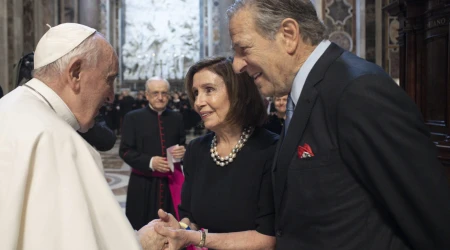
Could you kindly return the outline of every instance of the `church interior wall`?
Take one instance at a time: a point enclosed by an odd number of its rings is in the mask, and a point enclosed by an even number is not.
[[[47,29],[46,24],[53,26],[62,22],[78,22],[96,28],[106,37],[121,56],[122,74],[117,83],[116,89],[127,88],[138,88],[148,75],[144,74],[140,77],[129,77],[126,73],[130,66],[126,65],[126,57],[137,57],[147,54],[142,52],[131,53],[126,50],[127,42],[132,34],[127,33],[127,27],[133,26],[127,10],[127,4],[135,0],[0,0],[1,7],[0,14],[0,56],[8,59],[0,62],[0,84],[6,93],[14,88],[12,81],[13,67],[23,55],[32,51],[35,47],[39,39]],[[395,78],[398,73],[398,48],[395,31],[398,36],[398,21],[381,10],[390,0],[314,0],[320,18],[324,20],[331,32],[331,40],[364,58],[380,65]],[[184,58],[183,73],[167,75],[181,88],[183,84],[182,78],[190,64],[201,57],[215,55],[227,56],[231,55],[231,42],[228,31],[228,22],[225,11],[234,0],[198,0],[197,5],[198,10],[188,12],[197,14],[198,27],[192,30],[198,34],[198,38],[192,40],[197,48],[199,56]],[[158,62],[152,67],[145,64],[146,58],[141,58],[138,66],[144,65],[141,70],[150,72],[157,75],[161,74],[161,70],[157,70]],[[167,48],[178,46],[177,35],[186,33],[186,29],[176,28],[180,29],[172,34],[172,38],[163,42],[168,43]],[[147,5],[149,13],[156,10],[150,5],[157,3],[161,6],[171,0],[143,2],[143,6]],[[172,58],[172,62],[175,56],[188,55],[193,47],[183,52],[173,49],[173,53],[165,53]],[[147,27],[141,27],[139,33],[144,34],[151,34]]]

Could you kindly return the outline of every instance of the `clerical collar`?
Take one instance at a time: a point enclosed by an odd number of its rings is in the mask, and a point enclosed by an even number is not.
[[[54,110],[57,115],[69,124],[72,128],[76,130],[80,129],[80,126],[76,118],[64,101],[49,87],[45,84],[39,80],[35,78],[33,78],[22,87],[25,87],[39,98],[43,100],[50,108]]]
[[[166,108],[162,111],[157,111],[152,107],[150,103],[148,104],[151,110],[153,110],[153,111],[158,113],[158,115],[161,115],[166,109]]]

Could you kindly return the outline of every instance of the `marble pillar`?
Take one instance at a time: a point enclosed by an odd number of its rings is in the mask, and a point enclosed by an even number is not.
[[[366,24],[365,26],[366,20],[366,0],[357,0],[355,4],[356,16],[356,48],[356,54],[360,57],[365,59],[366,57]]]
[[[34,51],[35,45],[35,37],[34,32],[35,34],[34,24],[35,20],[34,15],[35,17],[36,12],[34,11],[35,5],[33,0],[23,0],[23,19],[22,17],[23,23],[23,52],[21,56],[22,56],[33,51]]]
[[[366,55],[365,59],[371,62],[376,62],[376,28],[377,24],[376,19],[376,1],[374,0],[366,0],[366,20],[365,24],[366,32]]]
[[[18,62],[23,55],[24,51],[24,14],[24,1],[22,0],[17,0],[13,1],[13,25],[12,30],[9,31],[13,34],[13,39],[12,43],[13,47],[13,58],[12,63],[14,64]],[[29,0],[24,0],[27,1],[31,1]]]
[[[0,60],[0,86],[5,94],[10,91],[8,87],[9,77],[8,56],[8,19],[7,7],[9,0],[0,0],[0,6],[3,6],[0,9],[0,58],[3,58],[3,60]]]
[[[38,42],[43,35],[48,29],[47,24],[53,27],[57,25],[59,20],[58,14],[59,0],[35,0],[34,3],[34,49]]]
[[[1,75],[1,82],[4,93],[7,93],[13,89],[15,84],[12,78],[14,66],[19,60],[23,53],[23,0],[8,0],[3,2],[3,3],[6,8],[2,8],[0,12],[2,16],[2,20],[7,20],[1,23],[7,27],[2,28],[2,48],[6,48],[6,51],[0,52],[4,55],[0,58],[4,58],[1,63],[3,64],[0,71],[4,71]]]
[[[100,15],[99,24],[97,30],[105,36],[108,41],[111,41],[110,36],[110,34],[108,30],[108,27],[110,23],[109,15],[110,13],[110,0],[99,0],[100,4],[99,7]]]
[[[232,45],[228,27],[228,19],[226,13],[227,9],[232,5],[234,1],[232,0],[221,0],[218,7],[220,15],[219,16],[220,19],[219,24],[220,36],[219,41],[219,48],[220,48],[217,54],[220,55],[225,56],[229,56],[232,54],[231,47]]]
[[[98,29],[100,25],[100,0],[79,0],[78,6],[79,8],[79,23],[93,28]]]

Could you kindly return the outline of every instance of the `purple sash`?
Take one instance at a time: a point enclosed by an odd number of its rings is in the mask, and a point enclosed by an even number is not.
[[[132,172],[136,174],[151,177],[165,178],[166,176],[168,179],[169,189],[171,194],[172,202],[176,213],[175,215],[178,221],[179,220],[181,219],[179,217],[178,206],[181,202],[181,191],[184,180],[184,176],[182,171],[181,168],[181,164],[179,163],[174,163],[174,172],[163,173],[155,171],[152,172],[151,175],[142,172],[132,168]]]

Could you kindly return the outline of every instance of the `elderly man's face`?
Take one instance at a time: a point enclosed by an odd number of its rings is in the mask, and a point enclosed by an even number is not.
[[[169,99],[169,87],[167,83],[165,81],[161,80],[153,80],[149,82],[148,81],[148,86],[146,94],[146,97],[149,102],[149,103],[155,111],[163,111],[166,107],[168,103]]]
[[[114,99],[114,81],[118,74],[118,59],[113,49],[105,39],[101,38],[99,42],[100,46],[98,48],[102,50],[98,59],[97,66],[88,68],[84,70],[84,77],[82,77],[83,83],[80,94],[80,99],[83,112],[76,117],[81,127],[80,131],[85,132],[95,124],[95,118],[98,114],[101,107],[106,103],[112,103]]]
[[[289,93],[291,87],[287,83],[287,76],[286,69],[290,66],[287,62],[285,57],[286,53],[283,47],[283,41],[277,33],[275,40],[266,39],[257,32],[251,12],[247,9],[241,9],[230,19],[229,28],[235,54],[233,64],[234,71],[237,73],[247,72],[254,80],[262,95],[267,96],[280,96]]]

